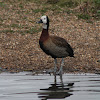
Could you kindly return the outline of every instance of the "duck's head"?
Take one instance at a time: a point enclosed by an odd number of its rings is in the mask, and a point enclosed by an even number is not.
[[[49,27],[49,20],[48,16],[45,15],[41,17],[39,22],[37,23],[43,23],[43,27],[44,29],[48,29]]]

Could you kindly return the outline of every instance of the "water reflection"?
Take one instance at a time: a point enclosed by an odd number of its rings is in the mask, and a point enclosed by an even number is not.
[[[60,84],[53,83],[55,84],[50,84],[50,87],[43,89],[39,89],[42,91],[38,94],[40,99],[41,98],[43,99],[41,100],[54,99],[62,99],[68,97],[72,95],[72,93],[69,93],[70,89],[73,87],[74,83],[63,84],[59,83]]]

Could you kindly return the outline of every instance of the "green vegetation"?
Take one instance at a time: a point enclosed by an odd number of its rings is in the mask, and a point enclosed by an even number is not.
[[[0,21],[3,21],[3,19],[4,18],[0,17]],[[0,24],[1,24],[1,23],[0,22]]]
[[[95,19],[100,19],[100,0],[56,0],[56,2],[53,0],[47,0],[47,4],[48,3],[53,5],[53,7],[57,5],[58,6],[61,8],[64,8],[62,9],[70,14],[70,13],[74,13],[69,9],[73,9],[73,10],[77,7],[79,7],[78,12],[76,11],[75,10],[74,15],[76,12],[76,16],[77,15],[79,19],[83,19],[88,20],[92,17],[97,18]]]
[[[82,19],[89,20],[90,18],[91,17],[87,14],[81,14],[77,15],[78,17],[78,19]]]
[[[41,31],[41,28],[33,27],[30,28],[30,29],[25,32],[28,33],[32,34],[37,33]]]
[[[17,24],[11,24],[10,27],[17,28],[22,28],[22,26]]]
[[[0,33],[14,33],[14,31],[10,29],[5,29],[7,30],[0,30]]]
[[[94,15],[94,18],[99,19],[100,19],[100,0],[93,0],[94,2],[92,4],[91,11]]]
[[[43,15],[47,10],[47,8],[40,9],[39,8],[37,9],[32,10],[34,11],[32,12],[37,13],[41,12]]]
[[[9,29],[4,30],[0,30],[0,33],[19,33],[23,35],[27,34],[28,33],[33,34],[37,33],[41,31],[41,28],[33,28],[32,26],[32,28],[25,30],[15,30],[17,31]]]
[[[63,2],[60,0],[58,3],[59,6],[64,7],[74,7],[78,6],[78,2],[77,1],[69,0],[63,0]]]
[[[91,22],[92,17],[93,18],[99,20],[100,18],[100,0],[5,0],[1,2],[0,3],[1,10],[0,17],[0,24],[3,28],[0,32],[9,33],[9,32],[12,33],[18,32],[22,34],[24,34],[28,33],[33,34],[39,32],[41,29],[31,26],[33,25],[32,23],[37,19],[35,18],[38,14],[40,17],[40,13],[42,15],[49,13],[50,11],[54,14],[66,13],[70,15],[72,15],[72,14],[77,16],[79,20],[82,19],[86,20],[86,22]],[[32,17],[33,15],[33,19]]]
[[[5,7],[5,3],[4,2],[0,2],[0,7]]]

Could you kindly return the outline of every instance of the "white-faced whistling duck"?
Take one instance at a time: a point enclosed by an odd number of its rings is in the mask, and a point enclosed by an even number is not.
[[[57,36],[53,36],[49,35],[48,28],[49,30],[49,20],[48,16],[44,15],[46,16],[43,16],[41,17],[39,22],[37,23],[42,23],[43,24],[43,28],[39,41],[40,47],[46,54],[52,56],[50,57],[54,58],[55,65],[54,70],[54,74],[56,78],[56,74],[58,74],[62,77],[59,78],[62,78],[63,68],[64,63],[64,59],[62,59],[68,56],[70,57],[74,57],[74,53],[72,48],[65,39],[62,38]],[[57,63],[57,59],[55,58],[62,58],[61,62],[61,66],[58,73],[56,72],[57,70],[57,66],[56,68]]]

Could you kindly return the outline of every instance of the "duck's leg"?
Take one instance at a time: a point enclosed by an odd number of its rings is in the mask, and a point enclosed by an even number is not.
[[[63,70],[64,62],[64,58],[62,58],[61,63],[60,70],[59,68],[58,74],[63,74]]]
[[[56,78],[57,66],[57,59],[55,57],[54,62],[54,66],[55,64],[54,69],[54,78],[56,84]]]
[[[62,76],[63,72],[64,60],[64,59],[63,57],[61,61],[61,65],[60,69],[58,73],[60,76],[61,83],[63,84],[63,80]]]

